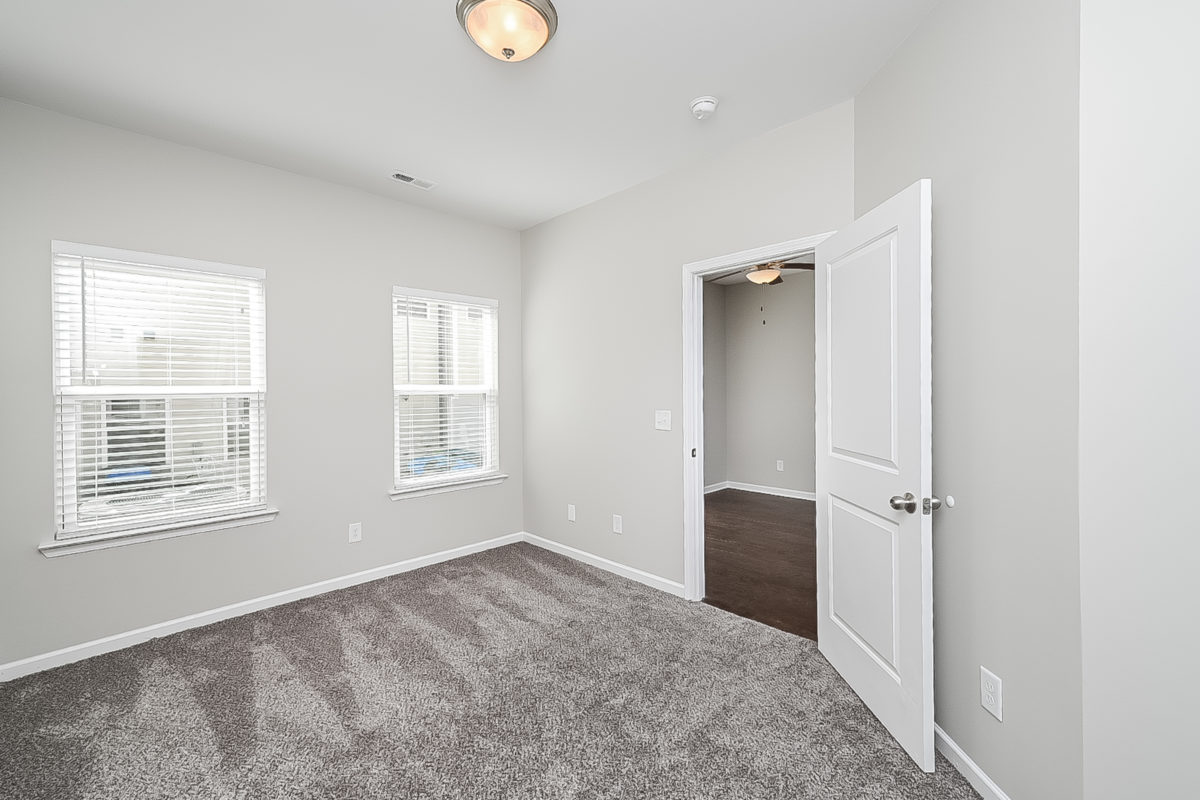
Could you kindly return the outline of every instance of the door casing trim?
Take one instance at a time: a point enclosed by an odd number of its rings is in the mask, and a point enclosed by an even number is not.
[[[683,544],[684,576],[684,596],[691,601],[703,600],[705,590],[704,559],[704,487],[703,464],[704,455],[703,384],[703,292],[704,278],[741,269],[770,261],[787,260],[814,253],[817,246],[836,233],[831,231],[714,257],[682,265],[683,338],[683,421],[684,539]]]

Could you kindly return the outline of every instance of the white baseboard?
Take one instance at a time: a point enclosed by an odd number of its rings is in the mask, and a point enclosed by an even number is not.
[[[566,545],[525,532],[524,540],[539,547],[574,559],[674,595],[684,598],[684,588],[683,584],[657,576]]]
[[[102,654],[122,649],[153,639],[317,595],[394,575],[490,549],[524,541],[525,533],[515,533],[303,586],[205,611],[0,665],[0,682],[6,681]]]
[[[525,532],[519,532],[303,586],[193,614],[0,665],[0,683],[135,645],[143,642],[261,610],[462,557],[471,554],[520,542],[528,542],[534,545],[681,597],[685,594],[682,584]]]
[[[709,485],[704,487],[705,494],[726,489],[731,489],[803,500],[815,501],[816,497],[814,492],[777,487],[773,487],[730,481],[725,481],[720,483]]]
[[[135,645],[143,642],[261,610],[515,543],[525,542],[680,597],[685,597],[683,584],[526,532],[519,532],[291,589],[175,619],[0,665],[0,683]],[[1011,800],[1008,796],[939,726],[935,726],[936,747],[979,793],[984,800]],[[780,490],[746,484],[728,483],[715,486],[774,494],[793,490]],[[811,493],[793,493],[780,496],[799,496],[803,499],[811,499]]]
[[[984,800],[1011,800],[1008,796],[940,727],[935,725],[935,740],[937,748],[968,781]]]

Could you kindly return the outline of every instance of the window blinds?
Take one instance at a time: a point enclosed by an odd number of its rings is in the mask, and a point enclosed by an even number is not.
[[[55,242],[53,256],[53,361],[56,431],[55,468],[57,538],[125,531],[157,530],[182,524],[226,518],[265,509],[265,303],[262,271]]]
[[[393,292],[394,447],[394,486],[399,489],[457,481],[496,472],[499,468],[497,422],[497,302],[490,300],[396,288]]]

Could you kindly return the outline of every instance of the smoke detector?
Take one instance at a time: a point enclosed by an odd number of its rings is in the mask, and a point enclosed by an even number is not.
[[[712,96],[700,96],[691,101],[691,113],[700,121],[712,116],[716,112],[718,105],[718,99]]]
[[[391,178],[396,181],[417,188],[427,191],[431,189],[436,185],[434,182],[419,178],[413,176],[402,172],[396,172],[391,174]]]

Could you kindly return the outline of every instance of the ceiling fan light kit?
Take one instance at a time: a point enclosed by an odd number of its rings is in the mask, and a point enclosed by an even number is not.
[[[789,270],[804,270],[813,271],[815,264],[807,262],[781,261],[774,261],[752,266],[741,270],[747,279],[756,284],[766,286],[779,284],[783,282],[783,272]]]
[[[510,62],[522,61],[536,54],[556,33],[558,22],[557,12],[550,0],[457,0],[457,16],[463,28],[479,48],[498,60]]]
[[[747,279],[754,283],[762,285],[770,284],[781,278],[782,272],[778,265],[772,264],[763,264],[755,267],[746,273]]]

